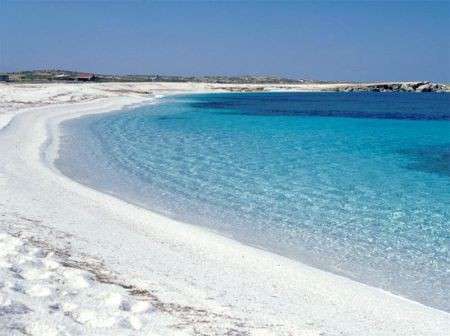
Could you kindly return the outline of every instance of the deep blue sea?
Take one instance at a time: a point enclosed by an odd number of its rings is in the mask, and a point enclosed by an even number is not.
[[[159,104],[67,121],[63,125],[62,145],[56,165],[62,172],[78,181],[175,219],[207,227],[229,237],[392,292],[450,312],[450,93],[229,93],[169,97],[162,99]]]

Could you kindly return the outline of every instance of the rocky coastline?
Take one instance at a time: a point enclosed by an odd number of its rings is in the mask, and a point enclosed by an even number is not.
[[[375,92],[442,92],[446,91],[446,87],[444,85],[430,82],[394,82],[390,83],[382,83],[360,84],[352,84],[345,86],[338,87],[332,91],[345,92],[362,92],[366,91]]]

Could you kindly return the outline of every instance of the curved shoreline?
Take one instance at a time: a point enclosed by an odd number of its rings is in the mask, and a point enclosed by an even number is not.
[[[229,313],[243,318],[256,325],[256,321],[267,320],[268,329],[277,334],[274,326],[282,324],[284,330],[295,332],[308,330],[333,334],[344,331],[351,335],[442,335],[450,325],[449,314],[360,283],[310,267],[292,260],[236,242],[199,227],[174,221],[80,184],[61,174],[50,163],[55,157],[58,145],[58,125],[65,120],[90,114],[111,112],[141,99],[121,98],[74,105],[43,107],[27,111],[15,117],[6,129],[0,131],[0,144],[16,144],[7,149],[6,162],[13,166],[6,169],[6,174],[18,195],[12,198],[17,208],[40,213],[40,217],[45,218],[48,225],[82,238],[86,241],[73,241],[74,248],[84,249],[91,254],[100,255],[106,264],[120,273],[153,284],[170,301],[186,301],[215,311],[231,305]],[[42,196],[30,210],[24,206],[31,198]],[[39,136],[17,139],[31,128]],[[50,145],[44,156],[41,148]],[[58,194],[57,205],[50,202]],[[31,181],[35,181],[36,185],[24,188]],[[87,221],[78,227],[72,224]],[[2,132],[7,134],[5,143]],[[52,142],[47,143],[50,135]]]

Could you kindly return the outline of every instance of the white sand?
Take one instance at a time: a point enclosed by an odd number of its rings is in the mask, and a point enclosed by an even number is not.
[[[450,328],[450,314],[413,302],[391,294],[228,239],[202,228],[170,220],[79,184],[60,174],[52,165],[58,145],[58,124],[63,120],[93,113],[107,112],[131,104],[150,102],[149,91],[156,95],[184,91],[210,91],[215,86],[200,84],[151,84],[35,85],[0,85],[0,118],[6,126],[0,132],[0,335],[189,335],[193,334],[226,335],[447,335]],[[312,85],[300,90],[317,90]],[[278,85],[269,89],[281,89]]]

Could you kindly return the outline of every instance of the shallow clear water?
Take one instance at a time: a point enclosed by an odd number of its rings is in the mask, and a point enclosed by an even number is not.
[[[179,220],[205,226],[236,239],[369,284],[377,286],[450,312],[450,94],[308,93],[232,93],[183,96],[165,99],[159,104],[114,113],[72,120],[64,123],[60,157],[56,163],[62,172],[81,182]]]

